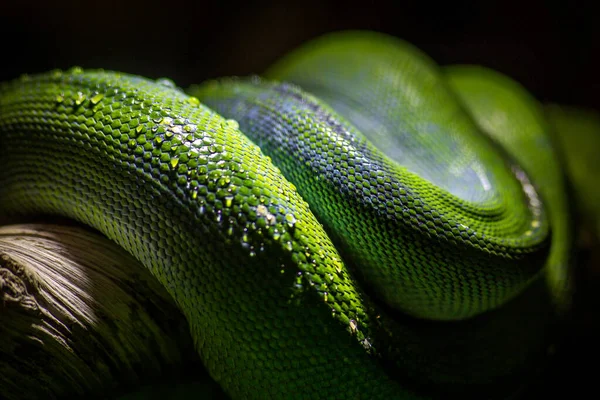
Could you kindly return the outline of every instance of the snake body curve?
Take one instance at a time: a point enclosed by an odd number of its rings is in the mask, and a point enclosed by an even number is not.
[[[567,213],[559,174],[542,167],[539,161],[521,163],[517,150],[536,151],[545,146],[546,161],[553,158],[535,105],[519,87],[493,108],[501,114],[508,104],[523,102],[515,121],[526,121],[525,150],[484,123],[489,108],[465,110],[475,93],[457,72],[449,78],[422,53],[404,42],[369,33],[345,33],[320,39],[281,61],[267,75],[270,79],[225,79],[190,88],[188,95],[166,80],[155,81],[116,72],[74,69],[23,77],[0,85],[0,213],[16,215],[57,214],[77,220],[102,232],[142,262],[169,291],[187,318],[198,351],[210,373],[233,398],[417,398],[454,393],[503,397],[511,393],[545,356],[555,303],[563,302],[568,249]],[[501,130],[520,130],[510,117]],[[484,82],[501,82],[497,75]]]

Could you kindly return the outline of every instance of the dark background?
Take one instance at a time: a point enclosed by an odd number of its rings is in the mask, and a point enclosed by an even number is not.
[[[600,24],[592,2],[525,0],[484,1],[470,2],[424,0],[415,2],[326,2],[310,0],[246,2],[160,1],[81,1],[77,0],[49,1],[23,1],[0,2],[0,81],[14,78],[23,73],[32,73],[78,65],[85,68],[103,68],[143,75],[151,78],[168,77],[184,87],[212,77],[260,73],[279,57],[300,44],[323,33],[344,29],[368,29],[388,33],[413,43],[442,65],[457,63],[481,64],[505,73],[520,82],[540,100],[591,108],[600,111],[600,57],[595,57],[600,49]],[[579,280],[586,291],[571,331],[551,373],[540,385],[547,394],[566,394],[577,388],[593,388],[597,379],[594,373],[596,367],[585,366],[583,362],[594,361],[597,353],[597,312],[600,271],[581,270]]]
[[[167,76],[183,87],[217,76],[259,73],[284,53],[305,41],[327,32],[343,29],[370,29],[388,33],[407,40],[419,47],[441,64],[472,63],[489,66],[507,74],[520,82],[541,100],[591,107],[600,110],[599,81],[600,58],[594,56],[600,49],[600,33],[592,2],[527,0],[479,1],[406,1],[373,3],[348,1],[328,2],[314,0],[226,2],[132,0],[81,1],[77,0],[45,1],[9,1],[0,5],[0,36],[2,40],[0,80],[11,79],[19,75],[75,65],[119,70],[155,78]]]

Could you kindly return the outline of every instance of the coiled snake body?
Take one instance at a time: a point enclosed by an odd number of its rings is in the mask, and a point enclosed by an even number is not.
[[[197,350],[210,373],[233,398],[329,398],[402,399],[455,394],[502,397],[514,392],[545,357],[555,310],[568,304],[569,221],[562,182],[539,107],[519,85],[492,71],[466,66],[443,71],[419,51],[406,43],[377,34],[353,32],[322,37],[288,56],[260,78],[218,80],[190,88],[187,95],[167,80],[154,81],[122,73],[74,69],[24,77],[0,85],[0,213],[17,215],[58,214],[94,227],[140,260],[168,290],[188,319]]]

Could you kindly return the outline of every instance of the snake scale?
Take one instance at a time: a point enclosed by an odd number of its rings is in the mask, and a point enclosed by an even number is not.
[[[570,220],[562,178],[539,105],[521,86],[500,74],[480,67],[440,68],[422,52],[401,40],[370,32],[342,32],[318,38],[281,59],[261,77],[217,79],[182,91],[169,79],[152,80],[119,72],[75,69],[30,75],[0,84],[0,214],[10,216],[61,215],[91,226],[124,248],[148,268],[173,297],[188,320],[197,351],[211,375],[232,398],[374,399],[469,398],[505,398],[518,391],[546,360],[557,315],[569,305]]]

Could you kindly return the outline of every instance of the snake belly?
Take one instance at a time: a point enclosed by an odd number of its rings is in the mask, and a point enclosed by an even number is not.
[[[277,64],[266,76],[296,84],[259,79],[225,79],[190,88],[191,97],[165,78],[157,81],[113,71],[73,69],[23,77],[0,85],[0,213],[13,216],[62,215],[93,227],[124,248],[150,270],[173,297],[188,320],[196,348],[211,375],[232,398],[306,398],[399,399],[443,397],[450,393],[472,396],[504,397],[512,393],[545,355],[552,316],[553,285],[547,285],[548,253],[557,247],[549,222],[565,215],[562,203],[546,206],[530,170],[523,170],[511,155],[483,134],[435,64],[411,45],[380,35],[352,32],[320,39]],[[566,239],[559,234],[561,250],[552,260],[563,258]]]

